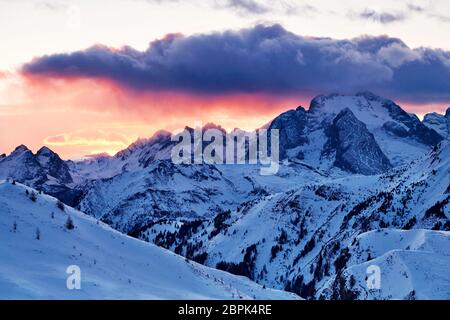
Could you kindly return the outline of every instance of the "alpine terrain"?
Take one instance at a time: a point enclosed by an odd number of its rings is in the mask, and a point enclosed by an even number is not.
[[[10,154],[0,157],[0,179],[9,179],[0,185],[1,242],[7,244],[1,247],[0,295],[30,298],[49,297],[118,298],[134,296],[140,298],[265,298],[290,299],[298,296],[308,299],[450,299],[450,107],[445,114],[429,113],[422,119],[405,111],[395,102],[366,91],[352,95],[333,94],[314,97],[308,109],[301,106],[283,113],[271,121],[265,128],[280,130],[280,169],[276,175],[260,176],[260,166],[253,164],[174,164],[170,157],[174,144],[168,131],[158,131],[149,139],[140,139],[114,156],[101,155],[83,160],[63,160],[46,146],[35,154],[22,144]],[[70,264],[80,265],[87,278],[85,288],[77,293],[58,287],[65,275],[63,267]],[[369,286],[370,270],[379,270],[378,286]],[[69,215],[73,220],[76,229],[69,230],[63,226]],[[65,203],[64,210],[58,209],[56,198]],[[223,128],[209,123],[206,128]],[[40,231],[40,239],[36,239],[36,228]]]

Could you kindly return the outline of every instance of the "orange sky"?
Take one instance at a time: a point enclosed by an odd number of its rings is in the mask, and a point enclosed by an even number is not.
[[[127,146],[140,137],[150,137],[156,130],[165,129],[172,132],[180,129],[187,125],[193,127],[198,120],[204,123],[211,122],[222,125],[226,129],[240,128],[250,130],[260,127],[282,112],[300,105],[309,106],[310,95],[301,95],[294,97],[280,97],[265,95],[248,95],[204,96],[171,92],[139,93],[124,89],[110,82],[97,80],[25,78],[12,74],[3,76],[0,80],[0,94],[8,99],[0,104],[0,153],[10,153],[18,144],[25,144],[35,152],[44,144],[57,152],[63,158],[77,158],[85,155],[105,152],[113,154]],[[444,112],[445,106],[438,104],[423,106],[403,105],[404,108],[419,115],[433,111]]]
[[[0,153],[9,153],[19,144],[25,144],[34,151],[45,145],[56,151],[63,159],[75,158],[90,154],[105,152],[112,154],[126,147],[139,137],[149,137],[158,129],[165,129],[173,132],[187,125],[193,127],[198,120],[204,123],[211,122],[221,125],[228,130],[236,127],[248,130],[257,128],[265,124],[283,111],[302,105],[308,108],[310,96],[280,97],[257,95],[197,96],[172,92],[146,93],[131,92],[106,81],[29,78],[25,79],[17,76],[3,81],[3,96],[8,96],[9,100],[0,105]],[[446,106],[437,104],[424,106],[402,105],[409,111],[416,112],[420,115],[433,111],[443,112]]]
[[[204,96],[172,92],[138,93],[127,90],[105,81],[31,78],[24,78],[16,73],[23,64],[46,54],[71,52],[88,48],[100,42],[112,48],[119,48],[126,44],[142,52],[148,48],[149,41],[162,38],[165,34],[180,32],[187,35],[204,34],[214,31],[237,30],[265,22],[269,24],[279,23],[296,34],[334,39],[350,39],[363,35],[387,35],[401,39],[411,48],[426,47],[450,50],[447,38],[449,29],[448,16],[450,2],[444,0],[422,1],[355,0],[341,1],[322,0],[308,1],[262,1],[269,10],[259,12],[245,12],[245,2],[235,2],[236,6],[219,6],[213,1],[135,1],[131,4],[126,1],[54,1],[49,5],[41,1],[0,1],[0,38],[6,49],[0,51],[0,153],[9,153],[19,144],[25,144],[34,151],[46,144],[66,159],[100,152],[114,153],[124,148],[139,137],[150,137],[158,128],[173,131],[186,125],[193,126],[197,121],[218,123],[227,129],[237,127],[248,130],[258,128],[283,111],[302,105],[308,106],[313,94],[300,93],[295,96],[241,95]],[[390,23],[352,17],[367,9],[380,13],[386,12],[403,13],[404,19]],[[422,115],[431,111],[444,112],[446,104],[414,105],[403,104],[394,97],[389,97],[402,105],[405,109]],[[295,13],[288,13],[286,4]]]
[[[219,124],[228,130],[235,128],[250,130],[260,127],[282,112],[310,101],[301,97],[278,97],[259,95],[204,96],[171,92],[139,93],[126,90],[107,81],[29,78],[18,77],[3,87],[9,94],[9,102],[0,106],[0,153],[8,153],[21,143],[25,144],[34,151],[45,145],[56,151],[63,158],[74,158],[89,154],[105,152],[112,154],[126,147],[139,137],[148,137],[161,128],[174,132],[187,125],[193,127],[198,120],[204,123],[211,122]]]

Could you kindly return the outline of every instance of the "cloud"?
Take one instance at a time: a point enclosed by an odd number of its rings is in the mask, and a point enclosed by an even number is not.
[[[450,21],[450,16],[443,15],[441,14],[431,13],[428,15],[431,19],[432,18],[444,23],[449,23]]]
[[[411,3],[407,4],[407,11],[410,13],[414,13],[421,14],[428,18],[434,19],[438,21],[443,23],[447,23],[450,22],[450,16],[442,14],[442,12],[436,10],[432,5],[430,2],[425,5],[420,5],[413,3]]]
[[[216,4],[219,8],[229,8],[235,10],[239,13],[244,14],[263,14],[268,12],[272,9],[268,5],[264,4],[260,1],[260,2],[253,0],[215,0]]]
[[[2,79],[6,79],[10,77],[11,75],[11,73],[7,71],[4,71],[0,70],[0,80]]]
[[[383,36],[366,36],[345,40],[305,37],[289,32],[279,25],[257,25],[247,29],[186,36],[176,34],[151,42],[148,49],[141,52],[129,47],[114,49],[103,46],[95,46],[88,49],[67,54],[53,54],[37,58],[23,66],[22,73],[28,77],[40,77],[62,79],[84,78],[111,81],[129,90],[140,92],[156,92],[164,90],[186,94],[205,95],[248,94],[286,95],[303,93],[352,92],[359,90],[372,90],[379,93],[414,102],[450,101],[450,52],[429,48],[410,49],[399,39]]]
[[[349,16],[353,18],[356,17],[356,18],[370,20],[379,23],[384,24],[388,24],[405,20],[406,18],[406,14],[402,12],[397,12],[393,13],[385,11],[376,11],[372,9],[364,9],[364,10],[355,14],[356,13],[350,13]]]
[[[304,3],[304,1],[290,0],[279,0],[275,1],[271,0],[207,0],[209,1],[199,0],[145,0],[146,2],[154,4],[162,4],[182,2],[189,2],[197,5],[205,5],[214,9],[225,10],[229,10],[242,16],[253,15],[260,15],[272,13],[285,14],[291,15],[292,14],[308,14],[318,12],[317,8],[310,4]]]
[[[385,46],[378,50],[378,57],[383,61],[392,67],[397,68],[408,62],[419,61],[422,57],[420,51],[411,50],[407,47],[401,44],[397,43],[392,43],[391,45]]]
[[[88,145],[92,145],[99,146],[97,145],[116,146],[127,146],[130,142],[126,137],[120,134],[113,132],[108,132],[102,129],[88,129],[84,130],[80,130],[75,132],[66,133],[47,137],[45,140],[45,144],[53,146],[81,145],[85,146]]]
[[[51,1],[40,1],[35,4],[35,8],[40,9],[45,9],[53,11],[57,11],[61,10],[66,9],[67,6],[59,2]]]
[[[257,0],[212,0],[206,1],[190,0],[193,4],[205,3],[209,6],[216,9],[230,9],[242,15],[253,14],[264,14],[273,10],[273,1]],[[190,1],[188,0],[183,1],[179,0],[145,0],[146,2],[160,4],[184,2]]]
[[[426,11],[428,10],[424,7],[413,3],[411,3],[407,4],[408,11],[409,10],[414,12],[418,12],[421,13]]]
[[[368,8],[358,12],[352,11],[348,11],[347,16],[352,19],[359,19],[366,20],[386,25],[407,20],[417,15],[419,15],[429,19],[433,19],[438,21],[442,23],[446,23],[450,22],[450,17],[437,10],[430,2],[429,2],[424,4],[408,3],[404,4],[401,9],[390,11],[385,10],[381,11]]]

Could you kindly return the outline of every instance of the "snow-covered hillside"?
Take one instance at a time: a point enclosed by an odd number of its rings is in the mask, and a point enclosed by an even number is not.
[[[296,295],[269,289],[265,289],[243,277],[238,277],[191,262],[171,252],[121,234],[106,225],[67,206],[62,210],[58,207],[56,199],[21,185],[3,181],[0,185],[0,299],[43,299],[193,299],[296,299]],[[66,268],[71,265],[78,265],[81,270],[81,290],[69,290],[66,286]],[[66,226],[69,215],[75,228],[70,231]]]
[[[97,217],[123,232],[135,235],[149,227],[157,220],[164,218],[200,218],[211,219],[219,212],[230,209],[234,209],[244,202],[270,193],[283,191],[287,188],[294,188],[293,181],[299,184],[323,179],[321,173],[304,166],[300,163],[292,163],[281,167],[279,174],[275,176],[259,176],[259,166],[253,165],[241,165],[237,166],[219,165],[175,165],[169,160],[156,160],[139,172],[124,172],[110,179],[100,179],[92,182],[84,187],[84,194],[79,205],[80,210]]]
[[[447,271],[450,264],[450,232],[425,230],[421,229],[404,231],[400,230],[380,229],[361,234],[357,237],[354,245],[350,251],[351,258],[348,263],[350,267],[346,269],[338,276],[344,279],[336,282],[337,276],[330,279],[321,292],[324,296],[338,298],[343,294],[350,294],[359,299],[429,299],[450,300],[450,276]],[[366,280],[371,266],[377,266],[380,272],[379,289],[366,286]]]
[[[408,165],[379,176],[350,176],[342,178],[322,177],[286,191],[265,194],[243,203],[235,210],[221,212],[212,220],[161,219],[139,236],[210,266],[244,275],[267,286],[294,291],[306,298],[319,298],[330,281],[345,268],[360,261],[351,260],[356,239],[362,233],[383,228],[400,229],[424,228],[438,230],[450,230],[450,146],[447,141],[427,155]],[[396,294],[386,289],[383,297]],[[439,272],[434,276],[447,278],[446,274]],[[409,288],[401,288],[403,283],[398,283],[401,292]],[[423,261],[423,268],[431,258]],[[390,250],[402,249],[401,245]],[[417,292],[421,291],[420,287],[414,287]]]

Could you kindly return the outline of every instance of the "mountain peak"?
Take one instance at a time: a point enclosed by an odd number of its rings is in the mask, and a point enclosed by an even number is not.
[[[56,154],[56,153],[46,146],[44,146],[40,148],[36,154],[37,156],[42,155],[47,155],[45,156]]]
[[[98,160],[99,159],[111,158],[111,157],[108,153],[104,152],[100,152],[102,153],[89,154],[84,156],[83,158],[90,159]]]
[[[328,113],[332,113],[336,114],[345,108],[350,108],[354,114],[357,108],[361,111],[366,112],[367,108],[371,108],[375,105],[378,106],[384,103],[392,101],[387,99],[368,91],[363,92],[359,92],[355,94],[342,94],[334,93],[323,95],[319,95],[313,98],[310,103],[309,112],[311,113],[315,113],[320,111]],[[358,114],[354,115],[358,118]]]
[[[446,111],[445,116],[446,118],[450,118],[450,107],[448,107]]]
[[[366,91],[362,91],[357,93],[356,92],[355,96],[367,98],[365,99],[370,100],[377,101],[386,100],[380,96],[373,93],[374,92]]]
[[[169,132],[165,130],[158,130],[149,138],[139,138],[131,144],[125,149],[118,152],[118,153],[115,155],[120,157],[127,153],[127,151],[144,148],[145,146],[167,140],[168,139],[169,141],[172,134]]]
[[[226,134],[226,130],[222,127],[219,125],[217,125],[211,122],[210,122],[206,124],[205,124],[202,129],[204,131],[210,129],[216,129],[224,133],[225,134]]]
[[[30,151],[30,149],[28,149],[28,147],[23,144],[22,144],[18,146],[14,149],[13,153],[22,152]]]
[[[151,137],[150,140],[157,139],[163,137],[170,137],[172,135],[169,131],[165,130],[160,130],[156,131]]]

